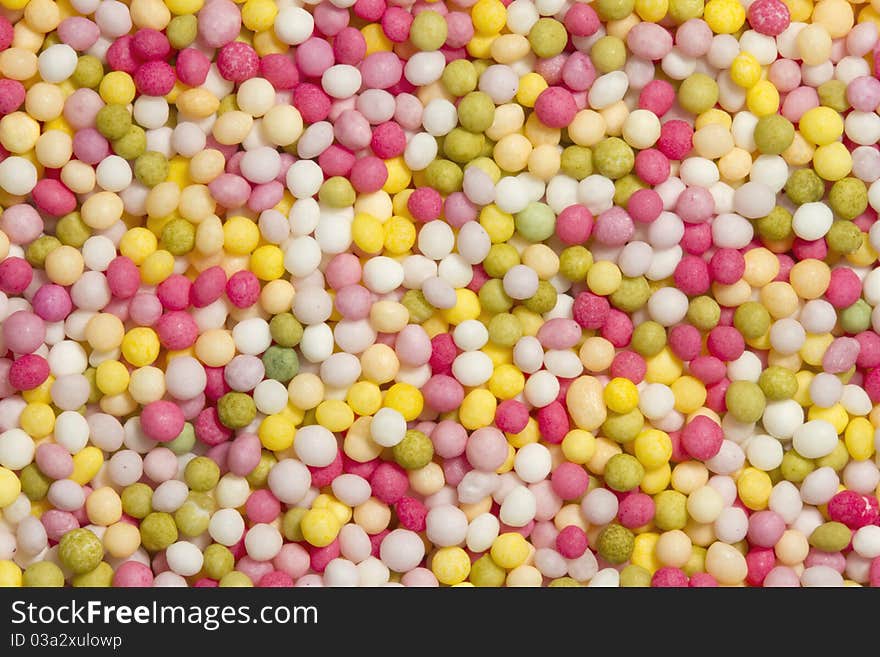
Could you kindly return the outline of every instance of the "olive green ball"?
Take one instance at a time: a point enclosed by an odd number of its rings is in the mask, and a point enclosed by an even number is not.
[[[730,384],[725,394],[725,400],[728,411],[736,420],[745,423],[757,422],[763,414],[766,404],[766,398],[759,385],[750,381],[735,381]]]
[[[666,531],[671,531],[677,529],[683,529],[687,524],[688,518],[688,514],[686,506],[687,502],[687,497],[681,492],[674,490],[665,490],[654,496],[655,510],[654,523],[659,530]]]
[[[198,22],[195,15],[188,14],[176,16],[171,20],[166,28],[166,35],[172,47],[176,50],[183,50],[194,42],[198,33]]]
[[[825,193],[825,182],[810,168],[802,168],[794,171],[789,177],[784,188],[787,196],[794,204],[799,205],[811,202],[816,202],[822,199]]]
[[[75,575],[71,578],[71,585],[75,588],[107,588],[112,586],[114,572],[112,567],[106,562],[102,561],[96,568],[86,573]]]
[[[742,334],[745,339],[756,339],[766,334],[770,327],[771,321],[771,316],[765,307],[759,303],[752,301],[748,301],[738,307],[734,313],[734,327]]]
[[[489,339],[495,344],[505,347],[513,347],[522,336],[523,334],[521,323],[515,315],[508,313],[501,313],[493,316],[489,323],[488,327]]]
[[[638,487],[644,477],[645,470],[641,463],[631,454],[621,453],[611,457],[606,464],[603,476],[608,487],[619,492],[627,492]]]
[[[759,151],[763,154],[779,155],[791,145],[794,139],[795,131],[793,124],[780,114],[769,114],[759,118],[754,130],[754,139]]]
[[[865,238],[865,234],[851,221],[839,220],[833,222],[829,232],[826,234],[825,239],[829,249],[839,254],[846,255],[857,252],[861,247]]]
[[[843,112],[849,109],[850,105],[846,97],[846,84],[841,80],[832,79],[827,81],[820,85],[817,89],[820,104],[833,109],[838,112]]]
[[[719,304],[712,297],[703,295],[694,298],[690,300],[686,317],[687,321],[700,330],[704,332],[708,332],[717,325],[720,320],[720,314],[721,310]]]
[[[868,208],[868,195],[866,186],[864,182],[854,177],[847,177],[834,182],[828,195],[828,202],[834,213],[840,218],[846,220],[852,220],[859,216]]]
[[[185,422],[183,428],[176,438],[163,445],[179,456],[188,453],[192,450],[196,440],[195,435],[194,428],[190,422]]]
[[[478,298],[480,302],[481,308],[487,312],[495,314],[506,312],[513,307],[513,300],[506,293],[503,288],[503,283],[501,279],[497,278],[491,278],[483,284],[478,293]]]
[[[597,538],[597,552],[604,560],[611,564],[620,564],[625,562],[630,559],[634,546],[634,533],[621,525],[615,523],[607,526],[600,532]]]
[[[190,537],[200,536],[208,530],[210,519],[216,509],[216,504],[211,496],[206,493],[193,490],[181,507],[174,512],[174,519],[180,533],[185,536]]]
[[[168,222],[164,227],[161,234],[161,239],[162,247],[173,255],[178,256],[185,255],[194,249],[196,230],[192,223],[182,218],[176,218]]]
[[[31,242],[28,246],[25,253],[25,257],[28,263],[33,267],[41,269],[45,267],[45,260],[49,253],[62,246],[62,242],[54,236],[48,235],[44,235]]]
[[[515,247],[507,243],[499,243],[491,246],[482,264],[486,274],[493,278],[501,279],[513,267],[520,264],[520,256]]]
[[[27,566],[22,574],[22,586],[30,588],[60,588],[64,586],[64,575],[60,568],[54,563],[50,561],[38,561]]]
[[[33,502],[41,501],[45,498],[52,483],[52,480],[42,473],[35,463],[30,463],[20,471],[19,476],[22,492]]]
[[[462,97],[475,89],[478,81],[478,76],[476,68],[470,60],[464,59],[458,59],[447,64],[441,77],[441,82],[447,91],[452,95],[458,97]]]
[[[321,203],[333,208],[343,208],[350,207],[355,203],[356,193],[351,183],[347,178],[340,176],[333,176],[325,181],[321,186],[318,193],[318,197]]]
[[[135,160],[146,151],[146,135],[144,129],[137,125],[132,125],[122,137],[111,142],[114,153],[127,160]]]
[[[631,340],[631,346],[634,351],[645,358],[650,358],[660,353],[667,343],[667,334],[665,328],[657,322],[651,320],[640,323],[635,328]]]
[[[446,41],[448,33],[448,26],[445,18],[436,11],[421,11],[413,20],[410,27],[410,43],[420,51],[435,51],[440,49]]]
[[[107,104],[100,109],[95,117],[97,130],[108,140],[117,140],[123,138],[128,132],[132,125],[132,117],[130,112],[124,105],[118,104]]]
[[[556,290],[550,282],[542,280],[539,283],[537,292],[531,297],[525,300],[523,304],[526,308],[538,314],[543,314],[549,312],[556,306],[558,294]]]
[[[137,519],[142,519],[152,512],[152,501],[153,489],[145,483],[137,482],[124,488],[121,494],[122,509],[128,515]]]
[[[171,514],[163,512],[151,512],[142,521],[140,525],[141,542],[144,548],[152,552],[163,550],[178,540],[178,529],[173,517]]]
[[[428,185],[442,194],[447,195],[457,191],[460,191],[463,179],[463,171],[459,165],[447,159],[434,159],[425,170],[425,177]]]
[[[402,441],[396,444],[392,449],[393,456],[396,462],[402,467],[407,470],[413,470],[421,468],[428,464],[432,460],[434,453],[433,444],[429,437],[420,431],[414,430],[408,430],[405,435]]]
[[[590,58],[598,71],[602,74],[608,73],[622,69],[626,63],[627,57],[627,52],[626,45],[623,40],[615,36],[606,35],[595,42],[590,50]]]
[[[755,226],[760,237],[764,239],[773,241],[787,239],[792,233],[792,224],[793,218],[791,213],[786,209],[780,206],[776,206],[767,216],[760,218],[755,222]]]
[[[256,407],[253,398],[249,395],[239,392],[230,392],[223,395],[217,402],[217,411],[220,422],[226,427],[233,429],[239,429],[246,426],[252,422],[256,415]]]
[[[782,462],[780,467],[782,476],[788,481],[797,484],[801,483],[807,476],[816,469],[816,465],[813,461],[802,456],[792,449],[784,453]]]
[[[813,530],[809,537],[809,544],[819,550],[831,553],[840,551],[846,548],[849,544],[852,538],[852,532],[847,526],[842,523],[834,521],[824,523]]]
[[[93,89],[97,88],[104,76],[104,70],[103,65],[99,59],[92,55],[81,55],[78,59],[71,80],[76,87]]]
[[[679,105],[687,112],[698,115],[714,107],[718,101],[719,89],[717,82],[711,77],[703,73],[693,73],[684,80],[679,87],[678,94]]]
[[[608,297],[611,305],[617,309],[627,313],[632,313],[644,307],[647,303],[651,295],[650,285],[644,276],[636,277],[622,277],[621,282],[617,289]]]
[[[758,384],[767,399],[771,401],[779,401],[793,398],[798,389],[798,383],[794,372],[786,368],[779,366],[770,366],[762,372],[759,377]]]
[[[472,584],[476,587],[502,587],[506,581],[507,571],[499,566],[492,560],[490,555],[486,553],[478,559],[472,564],[469,579]]]
[[[855,334],[869,329],[871,325],[872,309],[870,305],[863,299],[858,299],[855,303],[839,312],[839,320],[841,327],[846,333]]]
[[[80,249],[92,234],[91,228],[83,221],[80,213],[76,211],[63,216],[57,223],[55,233],[60,243]]]
[[[646,569],[640,566],[633,564],[629,564],[620,571],[620,586],[626,588],[636,587],[641,588],[650,587],[652,578],[651,573]]]
[[[296,319],[292,313],[282,313],[272,317],[269,323],[270,333],[273,340],[279,345],[285,347],[294,347],[300,343],[304,330],[300,322]]]
[[[285,347],[278,345],[272,345],[263,353],[262,360],[265,371],[265,377],[268,379],[274,379],[286,384],[299,373],[299,360],[296,352],[293,348]]]
[[[184,470],[184,479],[186,483],[192,491],[205,492],[212,490],[218,483],[220,475],[220,469],[216,462],[212,459],[204,456],[199,456],[189,461]]]
[[[493,124],[495,112],[495,104],[489,95],[480,91],[471,91],[460,100],[457,109],[457,113],[461,127],[468,131],[475,133],[482,133]]]
[[[84,528],[79,528],[66,533],[60,540],[58,553],[61,563],[74,574],[78,575],[92,571],[100,564],[104,553],[102,541],[91,531]]]
[[[574,245],[566,248],[562,251],[559,257],[560,261],[559,272],[564,277],[573,282],[585,281],[588,272],[593,263],[593,258],[590,251],[581,245]]]
[[[635,159],[633,148],[623,140],[617,137],[607,137],[594,146],[592,153],[593,165],[597,173],[612,180],[617,180],[632,171]]]
[[[579,181],[593,174],[592,152],[588,147],[575,145],[565,147],[561,155],[560,166],[562,173]]]
[[[568,34],[563,24],[552,18],[543,17],[537,20],[529,31],[528,38],[533,52],[540,58],[551,58],[561,53],[566,47],[568,40]]]
[[[270,452],[262,449],[260,459],[257,466],[245,477],[252,488],[260,488],[265,486],[268,479],[269,472],[277,462],[277,458]]]
[[[234,557],[232,553],[227,547],[217,543],[213,543],[206,548],[204,552],[203,567],[206,575],[212,579],[219,580],[229,573],[233,571],[235,563]]]
[[[436,310],[426,299],[422,290],[407,290],[400,302],[408,311],[411,323],[422,324],[433,316]]]
[[[516,214],[514,218],[517,232],[528,241],[534,243],[542,242],[554,234],[556,223],[556,215],[547,203],[532,201],[524,209]]]

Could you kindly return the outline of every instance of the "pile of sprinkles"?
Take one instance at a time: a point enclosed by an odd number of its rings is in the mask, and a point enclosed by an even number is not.
[[[555,587],[880,586],[877,430],[880,425],[880,184],[880,2],[830,0],[245,0],[0,0],[0,585],[32,587],[547,586]]]

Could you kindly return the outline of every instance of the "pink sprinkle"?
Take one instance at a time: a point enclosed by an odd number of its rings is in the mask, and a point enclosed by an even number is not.
[[[383,462],[377,466],[370,479],[373,495],[379,500],[388,504],[394,504],[402,498],[409,487],[408,477],[402,467],[395,463]]]
[[[529,417],[529,412],[527,407],[523,403],[513,399],[503,401],[497,406],[495,418],[495,423],[498,428],[505,432],[515,434],[521,432],[527,425]]]
[[[702,337],[698,329],[689,324],[680,324],[668,330],[668,343],[670,348],[677,357],[684,361],[691,361],[699,355],[702,343]]]
[[[658,588],[675,588],[688,586],[688,577],[681,569],[673,567],[662,567],[653,574],[651,581],[651,586]]]
[[[111,291],[114,296],[125,299],[132,297],[138,291],[140,284],[140,272],[136,265],[128,258],[124,256],[118,256],[111,261],[105,274]]]
[[[644,358],[639,354],[633,351],[621,351],[615,357],[611,364],[610,371],[612,377],[626,378],[637,384],[644,380],[647,370],[647,365]]]
[[[536,101],[534,109],[540,121],[548,127],[557,128],[565,127],[570,124],[578,110],[571,93],[562,87],[552,86],[541,92]]]
[[[555,546],[558,552],[564,557],[568,559],[577,559],[585,553],[588,547],[588,540],[584,531],[579,527],[575,525],[568,525],[562,529],[556,537]]]
[[[655,505],[653,500],[650,496],[640,492],[633,492],[628,494],[619,502],[618,511],[618,519],[623,526],[632,529],[638,528],[648,524],[654,516],[655,510]]]
[[[582,466],[566,461],[557,466],[551,476],[551,483],[553,490],[558,496],[564,500],[575,500],[580,498],[586,491],[589,484],[589,476],[586,471]]]
[[[173,274],[158,285],[156,291],[156,295],[164,308],[171,310],[185,310],[189,305],[189,296],[192,283],[187,277],[180,274]]]
[[[670,166],[668,156],[659,150],[651,148],[639,152],[636,156],[634,165],[634,169],[638,177],[645,182],[652,185],[658,185],[668,179],[670,172]]]
[[[179,407],[171,401],[159,400],[147,404],[142,410],[140,418],[141,428],[148,437],[159,442],[167,442],[175,439],[183,429],[185,420]]]
[[[133,38],[131,35],[124,35],[114,40],[106,52],[106,60],[111,69],[115,71],[123,71],[130,74],[134,73],[139,64],[131,49]]]
[[[14,361],[9,369],[7,376],[9,384],[15,389],[24,391],[36,388],[46,381],[50,373],[49,363],[42,357],[35,354],[24,354]]]
[[[217,67],[222,77],[233,82],[239,83],[256,76],[259,71],[259,57],[252,47],[242,42],[234,41],[223,46],[220,50],[217,57]]]
[[[541,408],[536,413],[536,418],[539,430],[544,440],[551,444],[560,444],[570,429],[570,421],[566,410],[562,403],[555,401]]]
[[[294,63],[291,58],[284,54],[278,53],[271,53],[261,58],[260,63],[260,76],[264,78],[270,82],[276,90],[289,90],[294,88],[299,81],[299,73]]]
[[[831,278],[827,289],[825,293],[825,297],[835,308],[842,309],[850,306],[856,302],[861,295],[862,289],[862,283],[860,278],[852,269],[845,267],[836,267],[831,272]]]
[[[625,313],[616,309],[612,308],[609,312],[608,316],[600,331],[601,336],[610,342],[617,348],[623,348],[629,345],[633,332],[633,324],[631,318]]]
[[[141,65],[134,74],[134,82],[139,92],[144,95],[153,96],[163,96],[169,93],[173,88],[176,80],[175,71],[170,65],[163,61],[157,61],[149,61]]]
[[[186,85],[196,87],[204,83],[211,66],[211,61],[205,54],[195,48],[186,48],[178,53],[175,65],[178,78]]]
[[[167,349],[177,350],[184,349],[194,344],[198,336],[199,329],[191,315],[183,311],[171,311],[163,315],[156,323],[155,329],[163,346]]]
[[[753,586],[761,586],[769,573],[775,566],[776,559],[774,550],[769,547],[764,548],[754,548],[750,550],[746,556],[747,572],[747,582]]]
[[[600,26],[600,20],[595,10],[589,5],[582,3],[574,3],[566,13],[564,19],[564,24],[566,29],[571,35],[581,37],[591,36],[596,33]]]
[[[242,270],[237,272],[227,281],[225,289],[227,296],[234,305],[239,308],[247,308],[255,304],[259,297],[261,290],[259,280],[253,273],[247,270]]]
[[[670,159],[677,160],[682,160],[692,149],[693,128],[686,122],[682,120],[671,120],[663,124],[661,128],[661,134],[656,145],[658,150]]]
[[[695,296],[703,294],[710,289],[711,281],[707,264],[702,258],[691,255],[685,255],[676,267],[673,276],[676,287],[689,296]]]
[[[782,33],[790,25],[790,13],[786,4],[780,0],[757,0],[749,5],[747,17],[750,25],[759,33],[775,37]]]
[[[420,187],[413,192],[407,200],[407,208],[414,218],[418,221],[426,223],[435,219],[439,218],[441,212],[443,200],[440,194],[434,189],[430,187]]]
[[[131,51],[138,58],[143,61],[163,60],[168,57],[171,50],[171,46],[165,34],[157,30],[149,28],[141,28],[134,35],[131,44]]]
[[[592,235],[599,243],[609,246],[621,246],[627,243],[632,237],[634,233],[634,225],[632,220],[625,210],[619,207],[612,207],[598,215]]]
[[[730,362],[739,358],[744,351],[745,346],[743,337],[737,329],[733,327],[723,326],[717,326],[710,331],[707,341],[707,347],[710,353],[723,361]]]
[[[305,123],[315,123],[323,120],[328,116],[332,103],[329,97],[320,87],[313,84],[304,82],[296,86],[294,92],[293,104],[299,111]]]
[[[224,291],[227,281],[225,270],[218,266],[214,266],[203,271],[197,276],[190,291],[190,297],[192,305],[197,308],[205,307],[220,298]]]
[[[395,512],[402,526],[411,531],[420,532],[425,530],[426,524],[426,518],[428,511],[427,507],[420,501],[412,497],[402,497],[395,505]]]
[[[694,458],[705,461],[716,455],[719,451],[724,438],[722,429],[716,422],[705,416],[697,416],[683,428],[681,435],[682,447]]]

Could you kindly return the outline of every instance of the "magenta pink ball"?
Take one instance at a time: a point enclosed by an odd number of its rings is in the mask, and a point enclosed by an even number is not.
[[[183,414],[178,406],[170,401],[158,400],[148,404],[143,408],[140,419],[141,428],[148,437],[159,442],[167,442],[175,439],[183,429],[185,420]]]

